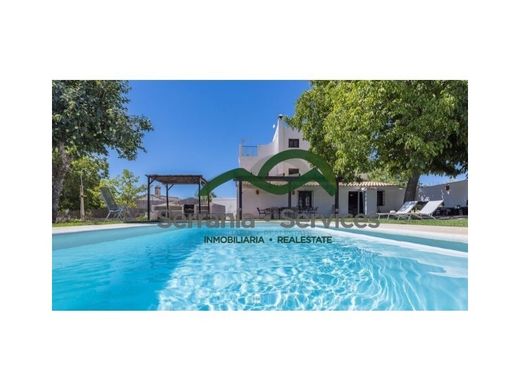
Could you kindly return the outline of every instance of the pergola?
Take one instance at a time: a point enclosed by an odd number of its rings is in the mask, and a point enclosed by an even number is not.
[[[166,206],[169,217],[169,190],[175,185],[198,185],[198,201],[199,213],[201,209],[201,199],[200,194],[201,186],[206,184],[207,180],[201,175],[192,175],[188,174],[180,175],[149,174],[147,175],[147,217],[150,221],[150,210],[151,206],[150,199],[150,189],[153,182],[158,182],[166,186]],[[210,200],[208,196],[208,212],[209,214]]]

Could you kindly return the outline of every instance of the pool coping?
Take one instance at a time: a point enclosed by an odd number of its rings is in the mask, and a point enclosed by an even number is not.
[[[468,242],[468,227],[462,227],[439,226],[421,225],[389,224],[385,223],[372,230],[375,231],[390,234],[398,234],[424,238],[436,239],[461,242]],[[64,227],[52,227],[52,235],[61,234],[118,229],[136,228],[150,226],[155,226],[157,222],[149,223],[125,223],[105,225],[87,225]],[[272,224],[278,222],[254,221],[258,224]],[[355,226],[349,229],[360,230],[373,229],[367,227],[362,229]],[[316,226],[322,228],[324,227],[322,222],[317,222]]]
[[[316,227],[340,231],[371,231],[386,234],[393,234],[409,236],[421,238],[437,239],[442,240],[468,243],[468,227],[462,227],[440,226],[420,225],[388,224],[381,224],[376,228],[365,227],[361,228],[354,226],[350,228],[345,228],[340,225],[339,229],[335,228],[335,224],[331,223],[329,228],[325,227],[321,221],[316,223]]]
[[[392,234],[398,234],[417,237],[435,239],[445,240],[447,241],[468,242],[468,228],[464,227],[435,226],[423,225],[383,224],[377,228],[377,232]],[[354,227],[353,229],[361,230],[361,229]]]
[[[52,227],[52,235],[59,234],[76,233],[81,232],[96,231],[118,229],[135,228],[149,226],[153,226],[157,223],[121,223],[119,224],[95,225],[66,226],[68,227]]]

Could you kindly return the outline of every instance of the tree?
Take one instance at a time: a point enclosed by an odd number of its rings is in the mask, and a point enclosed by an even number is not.
[[[108,163],[106,158],[96,158],[89,156],[84,156],[71,162],[70,168],[64,182],[59,204],[61,210],[67,209],[76,210],[80,209],[80,184],[82,179],[85,192],[85,209],[99,208],[103,206],[99,190],[101,180],[108,177]]]
[[[86,156],[106,156],[109,149],[114,149],[120,157],[132,160],[136,158],[138,150],[144,150],[142,142],[145,133],[152,130],[151,122],[144,116],[129,115],[127,110],[129,86],[127,81],[52,81],[52,146],[53,150],[52,199],[53,221],[56,220],[60,197],[63,190],[64,181],[70,169],[72,161],[78,158]]]
[[[319,81],[311,83],[311,88],[298,99],[294,116],[288,119],[289,123],[303,132],[305,138],[310,142],[312,150],[328,160],[337,174],[348,180],[355,180],[363,174],[383,174],[406,180],[405,200],[414,200],[420,175],[429,173],[455,175],[467,172],[467,135],[468,130],[467,107],[467,81]]]
[[[139,197],[143,195],[146,189],[146,185],[138,185],[140,178],[127,169],[124,169],[121,174],[114,178],[102,180],[102,185],[110,188],[113,192],[116,200],[118,204],[127,208],[131,208],[136,207],[136,202]]]

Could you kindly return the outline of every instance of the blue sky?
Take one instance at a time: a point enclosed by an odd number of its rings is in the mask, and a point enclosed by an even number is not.
[[[273,131],[273,126],[279,113],[292,116],[297,98],[309,87],[309,82],[305,81],[131,81],[131,86],[129,110],[131,114],[142,114],[151,119],[155,130],[145,135],[144,142],[147,153],[140,152],[136,160],[130,161],[118,158],[116,153],[109,153],[110,176],[119,175],[125,167],[135,173],[145,183],[145,175],[152,173],[177,174],[184,173],[201,174],[210,179],[227,170],[238,167],[238,146],[242,140],[247,146],[271,142]],[[231,181],[216,189],[217,197],[235,197],[235,187]],[[184,197],[195,195],[196,186],[180,186],[172,190],[172,195]],[[420,181],[425,184],[439,184],[450,180],[444,176],[423,176]]]

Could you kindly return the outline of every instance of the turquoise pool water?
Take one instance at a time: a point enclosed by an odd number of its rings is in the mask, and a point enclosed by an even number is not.
[[[250,229],[212,228],[191,229],[161,228],[155,226],[53,235],[52,305],[54,310],[412,310],[466,310],[468,305],[467,286],[467,252],[456,246],[460,250],[449,249],[450,245],[433,246],[428,240],[407,242],[346,232],[321,229],[285,229],[275,224]],[[325,236],[332,236],[332,244],[278,243],[278,237]],[[265,243],[208,243],[203,240],[215,236],[262,237]]]

